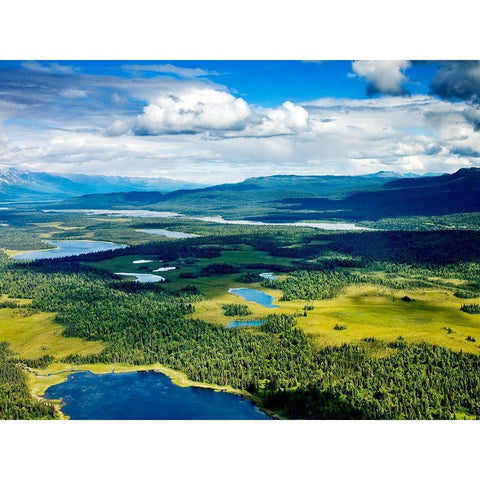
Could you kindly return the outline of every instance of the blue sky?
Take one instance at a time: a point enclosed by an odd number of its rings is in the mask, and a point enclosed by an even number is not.
[[[244,61],[172,61],[159,62],[145,61],[82,61],[70,62],[60,61],[55,63],[83,74],[113,76],[124,78],[157,78],[168,74],[159,72],[129,70],[124,67],[140,65],[173,65],[190,70],[201,69],[206,73],[198,76],[226,85],[231,91],[253,103],[271,107],[288,100],[295,102],[307,101],[326,96],[345,98],[367,98],[366,82],[364,78],[349,76],[352,72],[351,61],[270,61],[266,60]],[[409,89],[412,94],[427,94],[429,83],[437,68],[436,62],[416,62],[409,69]],[[21,68],[22,61],[0,62],[2,69]],[[40,62],[46,65],[50,62]]]
[[[476,62],[341,61],[124,61],[59,62],[55,61],[0,61],[0,165],[4,168],[54,172],[164,177],[214,183],[239,180],[251,176],[281,173],[304,174],[356,174],[387,170],[418,173],[452,171],[462,167],[477,165],[480,151],[478,102],[480,89],[480,65]]]

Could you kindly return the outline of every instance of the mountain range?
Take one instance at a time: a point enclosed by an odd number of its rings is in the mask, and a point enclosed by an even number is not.
[[[148,192],[132,191],[105,195],[93,194],[67,200],[62,204],[67,208],[117,208],[144,208],[194,214],[213,214],[227,216],[231,218],[242,218],[246,216],[269,215],[276,209],[283,210],[281,203],[287,197],[311,199],[320,196],[334,200],[338,200],[359,191],[368,191],[377,189],[393,179],[401,179],[400,175],[389,172],[379,172],[375,174],[355,176],[314,176],[278,175],[263,177],[252,177],[238,183],[223,184],[197,189],[186,190],[184,189],[166,193],[156,191]]]
[[[445,215],[455,213],[480,212],[480,168],[463,168],[452,174],[416,176],[385,172],[354,176],[318,176],[278,175],[248,178],[242,182],[207,186],[160,178],[139,178],[73,174],[57,174],[24,172],[13,169],[0,171],[0,201],[41,201],[65,208],[142,209],[159,210],[198,215],[219,215],[229,219],[243,219],[279,222],[305,220],[375,220],[388,217]]]
[[[372,191],[362,191],[349,195],[342,199],[318,198],[284,198],[281,202],[287,211],[341,212],[341,218],[355,220],[375,220],[386,217],[417,216],[433,216],[480,211],[480,168],[463,168],[454,173],[431,177],[409,178],[396,179],[385,184],[379,189]]]
[[[452,174],[417,176],[402,176],[388,172],[356,176],[301,176],[287,175],[251,178],[239,183],[219,185],[200,189],[180,190],[167,193],[155,192],[126,192],[103,195],[94,194],[67,200],[61,204],[66,208],[138,208],[173,211],[190,214],[220,215],[226,218],[270,221],[327,220],[376,220],[387,217],[444,215],[453,213],[480,212],[480,168],[463,168]]]
[[[0,202],[39,201],[63,199],[70,197],[94,193],[107,193],[137,190],[135,191],[155,190],[166,192],[181,189],[198,188],[202,185],[162,178],[145,178],[73,174],[54,174],[39,172],[22,171],[12,168],[0,170]]]

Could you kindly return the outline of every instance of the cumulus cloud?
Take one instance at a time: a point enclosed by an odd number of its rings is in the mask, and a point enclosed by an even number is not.
[[[464,101],[471,106],[465,110],[464,115],[466,120],[471,123],[475,130],[480,130],[480,61],[442,61],[440,64],[437,72],[430,84],[430,93],[444,99]]]
[[[380,170],[427,172],[453,171],[459,167],[480,165],[480,118],[473,95],[466,100],[456,97],[442,98],[438,95],[379,96],[363,99],[323,98],[299,104],[287,101],[271,108],[247,102],[221,85],[198,77],[176,74],[117,77],[83,73],[59,75],[55,68],[42,61],[39,72],[22,68],[3,70],[0,76],[0,133],[0,164],[38,171],[160,176],[206,182],[236,181],[249,176],[287,173],[304,174],[351,174],[370,173]],[[388,84],[381,83],[377,74],[369,74],[370,81],[388,91]],[[88,102],[75,90],[86,92]],[[397,70],[405,77],[406,66]]]
[[[379,170],[430,172],[452,171],[457,167],[474,165],[478,162],[476,152],[480,152],[480,136],[464,118],[466,107],[464,103],[444,101],[427,95],[413,95],[409,97],[385,97],[361,100],[349,99],[320,99],[303,105],[309,110],[311,127],[309,134],[302,136],[317,147],[316,157],[322,166],[328,165],[328,159],[337,159],[337,163],[330,166],[332,172],[340,169],[348,173],[347,164],[356,173],[362,172],[367,173]],[[323,122],[326,117],[330,122]]]
[[[128,119],[117,119],[109,125],[105,132],[107,136],[117,136],[125,134],[131,130],[132,126],[132,121]]]
[[[271,136],[297,134],[306,131],[308,127],[309,113],[301,106],[296,105],[289,101],[282,104],[279,108],[275,108],[265,109],[261,115],[261,119],[258,124],[253,123],[247,127],[243,134],[257,136]]]
[[[139,136],[122,133],[129,132],[136,117],[117,117],[108,130],[109,137],[91,133],[20,130],[29,126],[10,124],[10,140],[0,152],[0,163],[32,170],[134,175],[164,176],[212,183],[212,177],[219,181],[235,181],[249,176],[279,174],[287,172],[298,174],[359,174],[385,170],[422,173],[430,172],[453,171],[464,166],[479,165],[480,135],[464,118],[465,104],[461,102],[451,102],[424,95],[413,95],[408,97],[387,97],[360,99],[322,99],[298,105],[288,103],[271,109],[249,106],[251,113],[244,122],[246,126],[241,130],[219,130],[216,134],[207,129],[195,135],[185,133]]]
[[[463,100],[470,101],[478,101],[480,98],[480,61],[446,61],[440,63],[438,70],[431,82],[430,87],[431,93],[445,99]]]
[[[246,120],[253,113],[245,100],[235,97],[228,93],[210,88],[195,88],[176,95],[161,95],[154,101],[144,108],[143,114],[137,116],[133,131],[139,135],[153,135],[187,133],[196,133],[204,131],[229,130],[239,130],[244,128]]]
[[[357,76],[366,80],[367,84],[367,91],[369,95],[379,94],[398,95],[404,95],[408,93],[404,86],[408,79],[404,73],[411,65],[411,61],[371,61],[359,60],[352,62],[352,70]]]
[[[296,134],[308,128],[308,113],[301,107],[290,102],[286,102],[276,108],[266,108],[256,105],[250,105],[243,99],[228,92],[224,86],[196,78],[176,78],[167,75],[153,78],[136,77],[132,78],[103,76],[80,73],[73,75],[58,75],[57,69],[64,66],[43,62],[23,62],[23,68],[6,70],[0,77],[0,90],[4,98],[0,102],[0,122],[4,111],[6,118],[12,117],[12,109],[21,110],[28,108],[29,125],[44,129],[47,121],[50,128],[74,130],[79,132],[96,131],[108,136],[131,134],[147,136],[188,134],[208,134],[215,137],[244,135],[249,136],[271,136]],[[175,70],[176,66],[166,65],[141,65],[142,68],[157,68],[192,76],[203,73],[196,70],[189,72]],[[59,99],[68,99],[68,108],[59,103]]]
[[[289,101],[285,102],[278,108],[252,108],[245,100],[236,97],[226,92],[210,88],[195,88],[176,94],[158,96],[154,101],[144,108],[143,114],[137,116],[133,128],[133,132],[138,135],[150,135],[212,133],[218,136],[269,136],[286,135],[303,132],[308,128],[308,113],[303,107],[296,105]]]
[[[478,108],[473,107],[465,110],[464,115],[466,120],[471,123],[475,130],[476,131],[480,131],[480,109]]]

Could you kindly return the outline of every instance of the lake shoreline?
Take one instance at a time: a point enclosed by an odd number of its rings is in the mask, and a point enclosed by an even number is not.
[[[105,251],[127,248],[129,245],[117,243],[110,241],[83,239],[77,239],[73,240],[44,240],[44,244],[52,246],[52,248],[39,249],[22,251],[6,251],[14,261],[35,261],[43,259],[56,258],[64,258],[70,256],[75,256],[87,253],[95,253]],[[42,254],[51,252],[62,251],[62,246],[68,243],[84,243],[108,245],[113,245],[114,247],[110,249],[93,250],[85,252],[75,253],[68,253],[65,255],[57,255],[52,257],[26,258],[22,258],[26,255],[37,253]]]
[[[258,304],[265,308],[273,309],[280,308],[280,306],[273,303],[275,301],[275,297],[272,296],[261,290],[250,288],[242,287],[237,288],[229,288],[228,293],[241,297],[245,302],[253,302]]]
[[[112,373],[119,373],[152,371],[164,374],[169,377],[174,385],[185,388],[194,387],[208,389],[218,392],[228,393],[240,395],[250,401],[264,413],[274,420],[287,419],[278,412],[270,410],[264,407],[262,398],[244,390],[238,389],[231,386],[222,386],[194,381],[189,379],[185,373],[172,369],[161,364],[143,365],[113,364],[88,364],[82,365],[54,363],[44,370],[28,368],[24,369],[27,373],[29,389],[33,397],[41,401],[47,401],[43,396],[49,387],[65,382],[70,375],[80,372],[90,372],[97,375]],[[60,399],[47,400],[54,404],[60,420],[68,420],[69,418],[62,410],[62,404]],[[53,366],[56,371],[51,371]]]

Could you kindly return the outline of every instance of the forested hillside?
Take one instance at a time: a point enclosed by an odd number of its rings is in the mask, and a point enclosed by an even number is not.
[[[142,365],[161,364],[185,373],[189,379],[210,384],[227,385],[249,392],[259,404],[290,418],[435,419],[479,417],[480,357],[437,346],[431,342],[407,341],[402,337],[387,341],[368,336],[337,346],[316,346],[315,337],[305,332],[310,317],[321,301],[335,298],[352,286],[367,285],[394,290],[440,287],[452,298],[455,291],[464,298],[480,291],[475,273],[480,254],[477,232],[376,232],[328,234],[310,230],[280,228],[275,233],[255,227],[220,226],[208,235],[188,239],[152,241],[120,250],[18,264],[2,255],[0,292],[9,298],[32,299],[31,311],[54,313],[68,337],[104,342],[103,352],[94,354],[72,354],[54,360],[73,365],[96,363]],[[219,305],[219,318],[250,316],[265,322],[259,329],[231,329],[206,320],[203,302],[211,302],[213,286],[241,280],[267,268],[287,274],[280,280],[257,280],[257,284],[280,292],[281,314],[259,316],[257,309],[224,302]],[[104,267],[109,263],[146,256],[181,266],[181,272],[164,284],[137,284],[117,277]],[[245,260],[246,248],[254,249],[255,255],[269,255],[271,264]],[[339,335],[348,334],[355,324],[336,323],[329,331]],[[443,334],[478,349],[472,340],[466,341],[456,334],[457,325]],[[455,287],[431,281],[436,277],[462,279]],[[302,301],[303,310],[282,310],[291,301]],[[11,356],[4,356],[4,364],[21,376]],[[20,381],[8,374],[5,388],[10,391]],[[7,405],[9,415],[17,415],[17,400]],[[416,294],[410,294],[409,303],[421,310],[422,302],[417,306]],[[236,260],[224,261],[225,254]],[[25,392],[25,401],[33,402]],[[110,229],[115,232],[115,221]]]
[[[6,342],[0,342],[0,419],[8,420],[27,419],[51,419],[55,418],[55,411],[54,407],[51,403],[34,399],[31,395],[27,386],[25,373],[18,364],[18,360],[12,358],[11,353]]]
[[[480,208],[480,169],[476,168],[462,169],[451,175],[446,174],[440,176],[403,179],[395,180],[384,185],[382,189],[369,192],[358,192],[338,201],[325,198],[286,198],[282,200],[284,210],[313,210],[321,212],[321,217],[325,216],[328,211],[332,212],[339,211],[338,216],[342,218],[353,220],[376,220],[387,217],[410,216],[423,216],[445,215],[468,212],[478,212]]]
[[[381,174],[349,177],[343,176],[309,177],[277,176],[249,179],[237,184],[228,184],[197,190],[181,190],[163,195],[157,192],[134,192],[106,195],[88,195],[64,202],[61,208],[142,208],[172,211],[193,214],[221,214],[227,218],[243,218],[253,220],[280,222],[304,220],[325,220],[374,221],[386,218],[417,216],[435,216],[474,212],[480,211],[480,168],[462,169],[455,173],[429,177],[392,179],[391,175]]]

